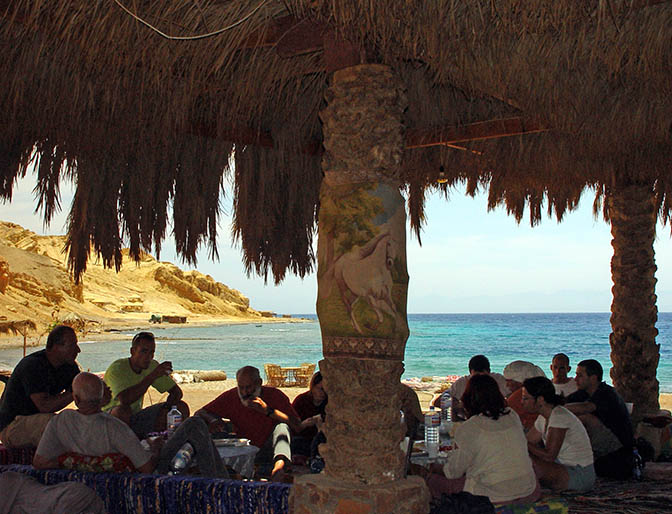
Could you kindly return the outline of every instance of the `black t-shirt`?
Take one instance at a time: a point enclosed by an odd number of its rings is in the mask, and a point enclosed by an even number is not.
[[[631,448],[634,440],[633,431],[629,413],[625,404],[614,388],[608,385],[602,381],[593,395],[589,396],[587,392],[583,390],[576,391],[567,398],[567,403],[591,401],[596,407],[594,414],[608,428],[615,434],[624,447]]]
[[[19,415],[27,416],[39,413],[38,409],[30,398],[32,394],[44,392],[54,396],[66,390],[71,390],[71,384],[73,379],[80,371],[76,364],[65,364],[55,369],[47,359],[46,350],[41,350],[24,357],[16,366],[5,388],[0,405],[0,431],[8,425]]]

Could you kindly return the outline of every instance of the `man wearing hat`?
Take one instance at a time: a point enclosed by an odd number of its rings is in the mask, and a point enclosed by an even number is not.
[[[511,392],[507,399],[508,406],[517,413],[526,432],[533,427],[536,420],[539,414],[527,412],[522,403],[522,388],[523,382],[527,379],[546,375],[541,368],[527,361],[516,360],[507,365],[503,371],[503,375],[506,380],[507,386]]]

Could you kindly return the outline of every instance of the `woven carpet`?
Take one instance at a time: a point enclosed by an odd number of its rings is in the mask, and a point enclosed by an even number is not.
[[[18,449],[6,448],[4,445],[0,444],[0,465],[15,464],[31,464],[35,452],[35,448],[22,448]]]
[[[0,473],[11,470],[29,475],[48,485],[69,481],[81,482],[93,489],[103,501],[111,514],[144,514],[167,513],[192,514],[279,514],[288,512],[289,485],[264,482],[249,482],[191,477],[120,473],[95,473],[64,470],[37,470],[25,465],[0,466]]]
[[[585,514],[602,513],[625,514],[654,514],[672,512],[672,463],[654,463],[648,462],[644,470],[644,477],[642,481],[619,481],[599,478],[594,489],[588,493],[577,495],[563,494],[569,504],[569,513]]]

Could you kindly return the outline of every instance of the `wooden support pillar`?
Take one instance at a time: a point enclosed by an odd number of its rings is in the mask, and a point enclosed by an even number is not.
[[[655,412],[659,409],[659,386],[656,376],[660,353],[656,338],[658,332],[655,326],[657,320],[655,262],[653,245],[657,218],[657,213],[652,185],[622,184],[616,187],[608,198],[614,254],[611,263],[613,286],[610,345],[612,364],[611,377],[615,387],[624,400],[634,404],[633,415],[634,427],[644,414]]]
[[[289,507],[296,513],[374,512],[379,513],[419,513],[428,511],[429,493],[420,477],[403,478],[404,460],[399,444],[406,430],[400,423],[399,383],[408,331],[406,312],[408,277],[406,264],[405,205],[399,190],[398,176],[404,145],[402,115],[407,103],[401,82],[389,67],[381,65],[359,65],[337,71],[327,95],[327,106],[321,114],[324,130],[323,182],[320,200],[318,254],[318,292],[317,311],[322,331],[324,359],[319,363],[329,397],[325,431],[327,442],[320,447],[327,466],[323,474],[299,477],[292,490]]]

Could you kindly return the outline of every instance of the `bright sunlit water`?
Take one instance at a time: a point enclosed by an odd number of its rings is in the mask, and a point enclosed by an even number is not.
[[[608,370],[611,366],[609,340],[610,326],[608,313],[546,313],[538,314],[409,314],[410,335],[406,350],[404,378],[467,373],[467,362],[473,354],[482,353],[489,357],[493,371],[501,371],[508,362],[518,359],[529,360],[548,370],[553,353],[562,352],[569,354],[574,373],[576,362],[586,358],[594,358],[601,362],[608,381]],[[200,327],[157,325],[154,331],[157,337],[156,360],[172,360],[174,369],[222,369],[232,378],[237,369],[249,363],[263,369],[263,364],[269,362],[287,366],[308,362],[318,362],[322,357],[319,323],[315,321],[306,323],[287,323],[231,325]],[[118,340],[90,342],[83,338],[78,360],[83,369],[102,371],[114,360],[128,355],[132,332],[120,334]],[[672,366],[671,361],[672,313],[659,313],[658,324],[661,356],[658,372],[661,392],[672,392]],[[0,350],[0,368],[11,368],[21,359],[22,349]],[[297,315],[316,320],[315,315]]]

